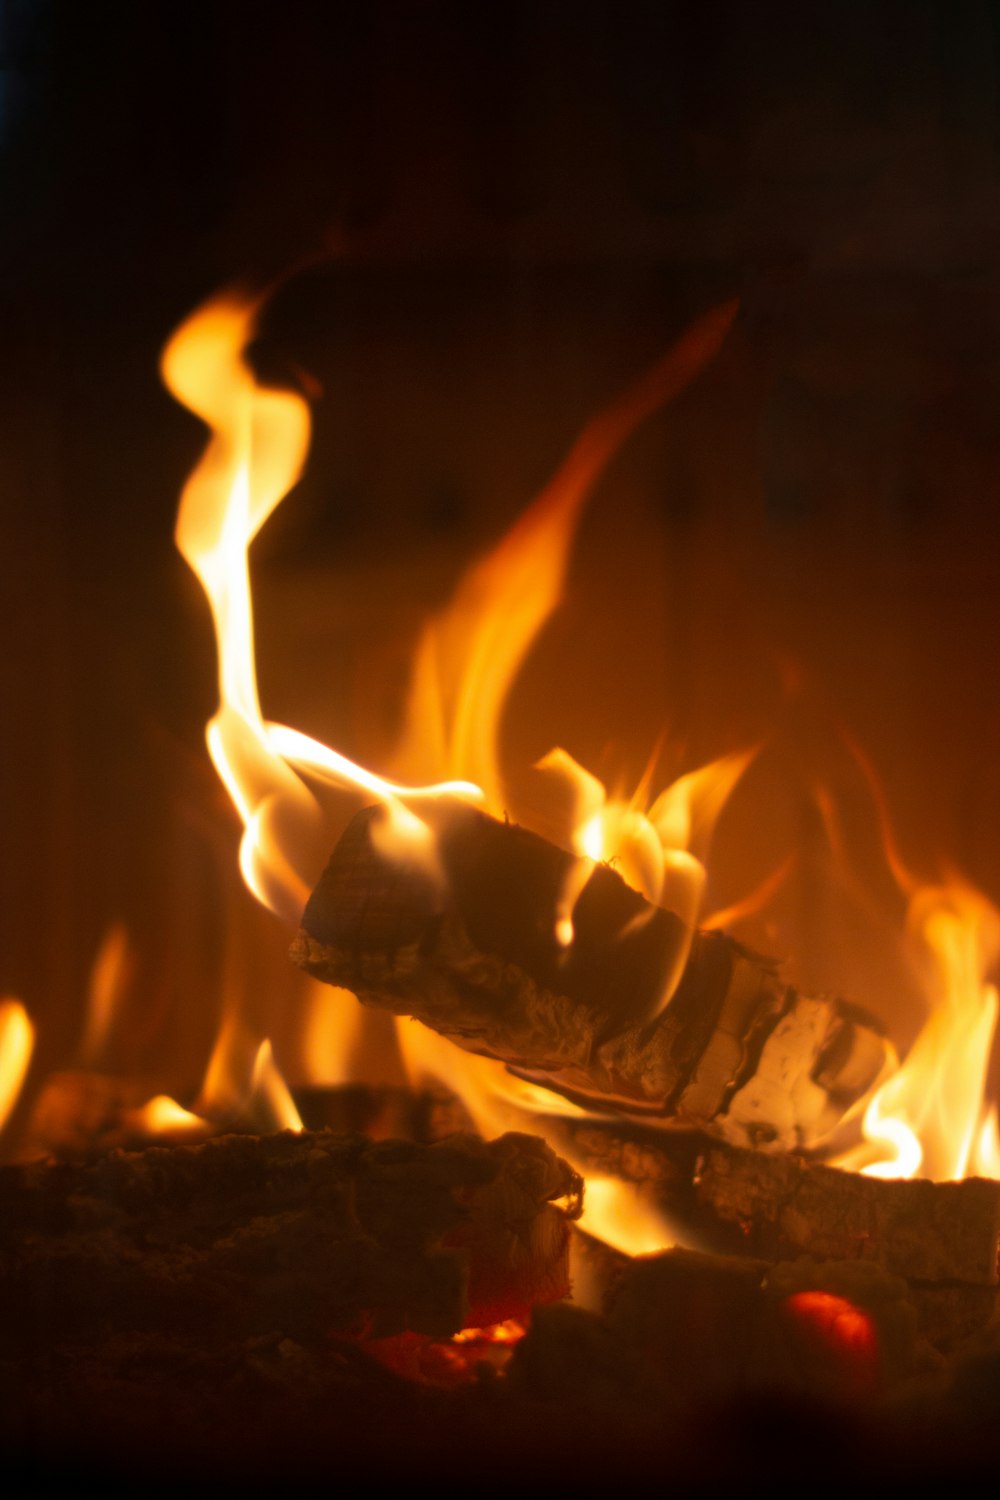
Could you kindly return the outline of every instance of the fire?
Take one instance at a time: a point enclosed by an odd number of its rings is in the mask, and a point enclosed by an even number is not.
[[[209,444],[182,491],[176,543],[202,585],[211,610],[218,658],[218,706],[205,731],[209,753],[242,824],[238,866],[254,898],[283,921],[295,924],[337,829],[330,789],[385,805],[385,839],[439,877],[433,821],[422,816],[422,804],[444,796],[478,802],[498,818],[507,814],[503,730],[509,694],[528,655],[563,595],[576,524],[602,470],[639,425],[687,384],[717,353],[735,316],[735,304],[719,307],[692,327],[658,363],[590,422],[546,487],[502,540],[470,567],[449,604],[426,623],[417,646],[401,736],[386,778],[295,728],[265,718],[257,687],[249,551],[254,539],[303,471],[310,443],[310,406],[299,392],[266,388],[247,359],[265,299],[236,293],[214,299],[185,322],[163,350],[162,373],[169,390],[210,429]],[[910,901],[906,942],[925,977],[929,1019],[905,1062],[870,1101],[864,1121],[865,1143],[843,1163],[872,1173],[959,1176],[972,1169],[1000,1175],[1000,1131],[981,1103],[999,999],[989,977],[1000,947],[1000,917],[985,897],[957,878],[921,887],[904,871],[887,839],[891,862]],[[706,910],[707,860],[715,824],[757,750],[729,753],[657,790],[654,756],[637,786],[610,789],[563,747],[538,762],[566,815],[562,842],[581,857],[552,917],[560,944],[572,948],[576,903],[594,866],[609,861],[651,904],[667,906],[682,918],[689,933],[740,919],[770,899],[788,867],[782,865],[758,890],[723,911]],[[245,962],[231,956],[222,981],[222,1020],[196,1096],[184,1104],[162,1092],[128,1115],[136,1133],[192,1140],[234,1124],[262,1131],[303,1128],[271,1044],[266,1016],[252,1010]],[[467,1055],[414,1022],[398,1022],[397,1043],[410,1083],[443,1082],[459,1096],[484,1135],[514,1128],[558,1136],[557,1150],[572,1159],[572,1124],[586,1111],[488,1059]],[[299,1076],[325,1083],[350,1080],[366,1022],[350,997],[325,990],[310,996],[300,1039]],[[589,1174],[585,1229],[633,1255],[673,1245],[681,1237],[626,1183]],[[79,1063],[92,1069],[105,1056],[129,990],[133,961],[127,933],[113,924],[95,963]],[[34,1030],[20,1001],[0,1004],[0,1127],[13,1111],[30,1062]],[[682,951],[649,1019],[667,1004],[686,961]]]
[[[297,921],[312,884],[301,860],[323,818],[300,772],[312,773],[395,804],[398,796],[478,796],[478,789],[467,782],[408,789],[385,781],[297,731],[263,720],[257,691],[248,550],[255,536],[301,474],[309,444],[310,421],[307,401],[293,393],[260,387],[244,357],[255,332],[260,302],[235,296],[214,301],[192,316],[170,340],[162,357],[162,373],[169,391],[212,430],[211,442],[183,491],[176,529],[177,546],[202,583],[212,611],[218,652],[220,707],[205,730],[212,760],[244,824],[239,863],[248,887],[261,903],[290,922]]]
[[[248,552],[252,540],[303,470],[309,442],[309,410],[301,395],[261,388],[246,359],[262,304],[257,298],[231,296],[209,303],[174,335],[163,356],[163,375],[173,394],[211,428],[211,442],[182,494],[176,540],[210,599],[218,646],[220,706],[206,730],[211,756],[244,825],[239,864],[252,894],[278,915],[295,922],[313,881],[312,851],[331,842],[317,789],[330,784],[383,802],[389,811],[386,839],[437,874],[434,834],[419,813],[421,798],[449,795],[478,800],[498,817],[506,813],[502,739],[504,710],[512,685],[540,630],[561,600],[576,523],[595,481],[617,449],[649,414],[679,391],[717,351],[735,314],[734,305],[719,308],[693,327],[656,366],[589,424],[554,477],[506,536],[468,570],[450,603],[425,626],[417,648],[393,780],[385,779],[293,728],[264,719],[257,694]],[[972,1167],[994,1171],[1000,1159],[1000,1135],[981,1105],[998,997],[987,977],[1000,947],[1000,920],[987,899],[956,878],[935,886],[919,886],[900,863],[887,833],[889,860],[910,900],[905,942],[925,977],[929,1018],[904,1064],[872,1097],[863,1121],[865,1143],[841,1158],[842,1164],[880,1175],[961,1176]],[[582,857],[553,917],[557,939],[567,949],[574,943],[574,907],[596,862],[611,860],[635,889],[681,916],[690,932],[741,918],[772,896],[788,866],[782,866],[752,895],[721,912],[705,911],[706,861],[715,823],[756,751],[729,754],[652,793],[652,764],[631,795],[613,794],[565,749],[554,749],[538,764],[571,807],[564,842]],[[544,1126],[544,1118],[580,1111],[535,1085],[511,1077],[501,1064],[463,1054],[414,1023],[398,1023],[399,1046],[412,1083],[438,1079],[459,1095],[482,1131]],[[230,1002],[196,1109],[215,1118],[239,1108],[270,1128],[298,1128],[294,1106],[267,1045]],[[632,1252],[675,1243],[675,1234],[619,1183],[591,1181],[588,1228]],[[324,1002],[316,1002],[311,1076],[344,1076],[331,1051],[346,1055],[359,1018],[353,1009],[342,1027],[319,1021]],[[685,965],[682,951],[657,1003],[665,1007]]]
[[[929,1176],[938,1180],[962,1179],[973,1167],[983,1175],[997,1176],[996,1114],[984,1106],[984,1094],[998,1011],[998,988],[987,979],[1000,954],[1000,912],[979,892],[954,875],[947,885],[912,885],[906,923],[907,946],[924,979],[930,1013],[900,1068],[877,1090],[866,1111],[862,1125],[867,1144],[841,1158],[840,1165],[857,1167],[869,1175],[885,1177]]]
[[[34,1027],[22,1002],[14,997],[0,1000],[0,1132],[4,1128],[16,1105],[27,1074],[34,1046]]]
[[[864,774],[874,798],[887,864],[907,902],[903,946],[926,994],[928,1015],[900,1068],[874,1093],[861,1123],[866,1142],[838,1159],[838,1164],[886,1179],[922,1175],[937,1180],[960,1180],[974,1170],[985,1176],[999,1176],[1000,1156],[996,1110],[988,1107],[984,1096],[1000,1001],[992,979],[1000,955],[1000,912],[986,896],[953,870],[937,883],[922,883],[903,861],[896,844],[882,790],[866,757],[852,744],[851,749]],[[839,831],[831,824],[834,845],[840,844]]]
[[[127,931],[121,923],[115,922],[108,927],[94,962],[90,976],[86,1025],[79,1052],[80,1062],[92,1066],[100,1059],[127,994],[134,964]]]
[[[734,303],[718,309],[692,328],[656,366],[588,426],[549,485],[496,548],[472,567],[449,606],[427,625],[417,651],[403,739],[395,763],[407,783],[385,780],[293,728],[264,720],[257,694],[248,552],[252,540],[303,469],[309,440],[309,412],[300,395],[260,388],[245,358],[261,306],[255,298],[230,296],[213,302],[189,319],[168,343],[161,366],[170,392],[209,426],[213,438],[182,494],[176,534],[179,548],[201,581],[211,606],[218,648],[220,705],[206,732],[212,760],[244,825],[239,867],[255,897],[286,920],[297,920],[311,884],[307,856],[323,829],[323,810],[306,780],[328,782],[382,801],[389,810],[387,838],[436,873],[435,839],[417,811],[421,798],[448,795],[481,800],[498,816],[505,808],[499,740],[504,706],[518,669],[561,596],[575,524],[592,486],[611,457],[641,421],[685,386],[721,345],[736,312]],[[627,858],[642,889],[640,848],[650,847],[647,887],[655,900],[668,891],[694,923],[704,883],[703,865],[688,848],[689,840],[707,841],[711,825],[747,760],[738,755],[674,784],[646,812],[600,797],[585,825],[567,832],[596,859]],[[511,1079],[500,1065],[463,1056],[417,1027],[400,1027],[402,1050],[412,1077],[437,1076],[457,1091],[484,1129],[572,1109],[533,1085]],[[228,1008],[196,1109],[214,1117],[261,1098],[290,1129],[298,1118],[268,1050],[264,1063],[237,1005]],[[663,1245],[673,1238],[640,1213],[641,1228],[616,1238]],[[592,1216],[601,1200],[628,1195],[622,1185],[596,1189]],[[572,943],[572,893],[568,893],[562,935]],[[601,1221],[615,1219],[618,1210],[609,1205]]]

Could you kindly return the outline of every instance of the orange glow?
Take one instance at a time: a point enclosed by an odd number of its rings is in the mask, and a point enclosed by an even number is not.
[[[133,959],[126,930],[122,924],[113,922],[106,932],[92,969],[90,978],[86,1024],[79,1055],[81,1063],[92,1066],[99,1060],[125,997],[133,968]]]
[[[579,1221],[580,1228],[619,1251],[631,1256],[656,1253],[677,1246],[682,1240],[670,1227],[662,1214],[646,1201],[635,1187],[619,1179],[589,1172],[586,1177],[583,1213]]]
[[[210,1127],[205,1120],[185,1109],[168,1095],[158,1095],[149,1100],[146,1104],[129,1116],[128,1122],[137,1133],[157,1137],[183,1138],[202,1137],[210,1133]]]
[[[465,1329],[453,1336],[452,1342],[457,1344],[472,1343],[514,1344],[524,1336],[526,1330],[523,1324],[515,1319],[509,1319],[501,1323],[484,1328],[473,1328]]]
[[[813,1290],[794,1293],[784,1300],[782,1306],[810,1341],[815,1340],[826,1354],[832,1355],[857,1393],[873,1389],[878,1383],[880,1360],[879,1340],[874,1322],[869,1314],[846,1299],[824,1291]]]
[[[34,1027],[22,1002],[14,998],[0,999],[0,1132],[4,1128],[16,1105],[27,1074],[34,1046]]]

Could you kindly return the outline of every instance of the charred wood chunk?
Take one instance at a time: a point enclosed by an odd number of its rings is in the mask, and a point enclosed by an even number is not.
[[[429,1146],[308,1132],[267,1137],[229,1136],[198,1145],[113,1153],[89,1164],[36,1164],[0,1168],[0,1343],[13,1352],[108,1336],[112,1332],[163,1330],[179,1336],[196,1329],[209,1341],[275,1333],[312,1345],[332,1332],[386,1334],[409,1330],[447,1337],[463,1327],[525,1315],[536,1303],[564,1295],[568,1286],[569,1218],[580,1209],[580,1179],[537,1138],[511,1134],[489,1143],[468,1136]]]
[[[823,1393],[860,1396],[896,1382],[935,1357],[918,1339],[916,1314],[906,1282],[873,1265],[805,1260],[770,1267],[761,1261],[674,1250],[635,1261],[624,1273],[609,1300],[607,1320],[665,1376],[672,1387],[707,1392],[768,1384]]]
[[[433,810],[436,867],[390,847],[380,808],[359,812],[345,832],[306,908],[292,958],[310,973],[375,1005],[417,1018],[469,1050],[497,1058],[554,1089],[610,1107],[698,1123],[741,1143],[787,1147],[815,1144],[873,1086],[892,1054],[873,1019],[837,999],[803,997],[781,980],[777,967],[721,933],[690,932],[677,915],[648,903],[609,866],[587,864],[527,830],[450,802]],[[563,946],[556,930],[566,890],[583,888],[573,910],[573,941]]]
[[[771,1157],[725,1150],[710,1143],[700,1162],[695,1185],[695,1202],[706,1215],[740,1232],[752,1252],[777,1261],[804,1253],[826,1259],[871,1261],[910,1281],[997,1286],[997,1249],[1000,1232],[1000,1183],[982,1179],[939,1183],[924,1179],[890,1180],[869,1177],[792,1157]]]

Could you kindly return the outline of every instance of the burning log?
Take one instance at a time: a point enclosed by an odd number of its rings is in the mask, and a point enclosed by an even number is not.
[[[834,1264],[870,1266],[906,1281],[922,1335],[938,1348],[949,1348],[989,1322],[998,1305],[998,1247],[1000,1243],[1000,1182],[980,1179],[940,1183],[924,1180],[886,1180],[844,1171],[793,1155],[771,1155],[737,1147],[696,1132],[668,1131],[610,1121],[576,1122],[553,1118],[545,1122],[548,1138],[564,1145],[582,1168],[618,1177],[639,1187],[650,1202],[702,1245],[722,1254],[743,1254],[771,1264],[808,1258]]]
[[[318,978],[353,991],[361,1001],[416,1017],[467,1049],[491,1056],[561,1092],[620,1109],[697,1123],[742,1144],[790,1147],[815,1144],[876,1082],[892,1052],[873,1019],[839,999],[804,997],[781,980],[777,966],[719,932],[691,932],[676,914],[648,903],[608,865],[592,867],[529,831],[453,803],[432,813],[437,837],[433,867],[389,846],[379,809],[364,809],[348,826],[306,908],[292,957]],[[582,890],[573,910],[573,941],[561,944],[557,924],[568,890]]]
[[[865,1176],[792,1155],[771,1155],[741,1148],[692,1132],[658,1131],[613,1123],[552,1120],[550,1134],[558,1141],[561,1136],[583,1167],[619,1176],[646,1189],[652,1203],[723,1253],[739,1250],[772,1263],[807,1255],[831,1261],[867,1260],[911,1282],[997,1287],[997,1252],[1000,1241],[1000,1182],[975,1178],[941,1184],[924,1179],[894,1180]]]
[[[113,1153],[88,1164],[34,1164],[0,1168],[0,1338],[10,1354],[125,1333],[182,1335],[196,1330],[206,1344],[275,1333],[308,1345],[331,1333],[383,1335],[412,1330],[443,1338],[467,1327],[525,1315],[535,1304],[563,1296],[568,1288],[569,1219],[580,1209],[579,1178],[538,1139],[510,1134],[490,1143],[466,1136],[428,1147],[309,1132],[265,1137],[229,1136],[196,1146]]]

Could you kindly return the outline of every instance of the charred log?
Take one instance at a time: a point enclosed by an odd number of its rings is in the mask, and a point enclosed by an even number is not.
[[[549,1136],[566,1144],[583,1168],[616,1175],[643,1188],[655,1206],[723,1253],[737,1250],[773,1263],[806,1255],[830,1261],[868,1261],[911,1282],[954,1283],[991,1288],[997,1287],[1000,1234],[1000,1182],[974,1178],[959,1182],[878,1179],[791,1155],[772,1155],[735,1147],[699,1133],[661,1131],[615,1123],[552,1120]]]
[[[871,1265],[824,1264],[813,1260],[772,1267],[759,1261],[675,1250],[633,1261],[620,1275],[601,1315],[562,1305],[541,1310],[515,1352],[510,1377],[535,1392],[562,1387],[583,1405],[625,1400],[664,1411],[740,1392],[778,1388],[840,1398],[872,1396],[923,1369],[934,1369],[940,1361],[917,1336],[915,1313],[906,1283]]]
[[[649,904],[606,864],[592,868],[539,836],[466,807],[451,805],[436,812],[436,870],[387,850],[379,808],[358,813],[344,834],[306,908],[292,958],[324,981],[352,990],[361,1001],[416,1017],[469,1050],[492,1056],[562,1092],[612,1107],[709,1126],[738,1143],[790,1147],[813,1144],[829,1132],[877,1080],[892,1052],[873,1019],[840,1000],[803,996],[782,981],[776,965],[719,932],[690,932],[674,913]],[[556,923],[567,889],[578,887],[572,944],[560,944]]]
[[[462,1328],[524,1315],[534,1304],[562,1296],[568,1288],[568,1218],[579,1208],[580,1180],[540,1140],[512,1134],[490,1143],[463,1136],[428,1148],[400,1142],[377,1143],[320,1132],[263,1137],[230,1136],[196,1146],[113,1153],[89,1164],[10,1166],[0,1171],[0,1339],[9,1352],[128,1333],[182,1336],[197,1331],[205,1345],[275,1334],[309,1345],[337,1331],[347,1334],[388,1334],[409,1330],[445,1337]]]
[[[845,1266],[872,1267],[905,1280],[922,1336],[938,1348],[950,1349],[991,1320],[1000,1300],[997,1251],[1000,1244],[1000,1183],[979,1179],[948,1183],[878,1179],[844,1171],[799,1157],[766,1155],[715,1140],[702,1133],[660,1130],[616,1121],[576,1122],[553,1118],[545,1122],[548,1139],[563,1145],[582,1169],[615,1176],[633,1185],[687,1237],[718,1254],[754,1256],[767,1263],[798,1263],[804,1258]]]

